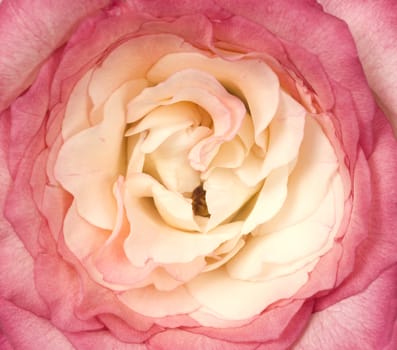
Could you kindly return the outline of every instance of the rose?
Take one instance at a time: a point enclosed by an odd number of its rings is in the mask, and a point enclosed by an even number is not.
[[[15,39],[7,42],[16,56],[23,47],[23,55],[12,61],[6,56],[3,96],[5,106],[11,105],[2,115],[2,153],[8,161],[3,163],[5,210],[1,284],[3,300],[1,316],[4,346],[66,348],[72,344],[77,348],[122,347],[129,343],[144,343],[150,348],[202,348],[220,346],[232,348],[286,348],[296,341],[296,348],[355,348],[357,341],[351,334],[363,339],[360,348],[393,347],[392,329],[395,316],[395,217],[393,177],[395,173],[395,143],[381,113],[374,105],[359,67],[352,41],[343,23],[302,1],[296,5],[264,1],[262,10],[255,14],[250,3],[219,4],[177,5],[152,3],[118,3],[89,18],[90,13],[104,4],[86,5],[77,19],[88,17],[72,35],[76,10],[81,4],[76,2],[70,16],[64,16],[63,9],[54,9],[50,18],[62,28],[43,46],[27,55],[26,43]],[[207,283],[203,294],[195,286],[203,285],[200,258],[171,264],[161,260],[163,268],[183,284],[192,280],[190,290],[204,308],[194,314],[182,308],[190,308],[188,295],[173,293],[174,299],[157,292],[155,302],[146,288],[147,299],[135,289],[123,295],[128,284],[137,283],[144,269],[131,270],[131,264],[120,260],[117,236],[126,222],[136,223],[146,211],[137,204],[126,206],[128,219],[106,227],[106,214],[120,207],[122,186],[128,187],[126,199],[139,197],[138,179],[116,181],[113,190],[118,203],[95,217],[83,210],[101,209],[100,204],[112,203],[112,192],[107,192],[110,199],[93,201],[107,194],[95,190],[95,182],[102,178],[87,172],[88,181],[69,181],[70,170],[79,175],[91,159],[84,154],[96,156],[99,148],[89,151],[76,145],[81,135],[95,133],[100,129],[105,133],[85,144],[90,147],[103,136],[108,144],[113,137],[100,108],[92,115],[94,127],[88,128],[81,119],[69,118],[88,109],[85,88],[91,66],[103,64],[96,77],[102,84],[91,84],[91,96],[101,104],[101,97],[117,111],[117,94],[106,94],[106,86],[137,72],[122,72],[122,56],[115,54],[129,45],[140,53],[135,59],[153,60],[153,50],[189,51],[190,60],[173,60],[166,68],[187,62],[194,71],[184,70],[174,80],[187,84],[187,90],[203,78],[204,104],[214,94],[231,111],[248,109],[254,121],[256,116],[251,89],[240,91],[228,85],[220,75],[228,64],[243,72],[246,64],[259,59],[261,69],[270,67],[292,99],[295,132],[300,128],[302,105],[314,116],[324,132],[314,126],[316,122],[304,120],[312,132],[296,138],[301,154],[311,154],[304,145],[318,138],[323,141],[320,156],[328,155],[327,164],[338,161],[338,171],[346,195],[341,222],[335,220],[330,224],[337,229],[326,248],[318,262],[313,259],[309,281],[302,286],[288,281],[288,290],[251,296],[255,307],[241,297],[236,309],[229,297],[237,289],[219,289],[224,277],[208,273],[203,276],[214,276],[212,287]],[[267,244],[267,256],[272,256],[272,241],[262,242],[259,235],[241,247],[228,265],[229,272],[237,278],[258,277],[254,273],[262,261],[254,249]],[[375,75],[370,65],[367,74],[382,106],[392,118],[393,105],[383,85],[393,86],[393,78]],[[287,148],[285,154],[295,162],[287,172],[290,183],[289,197],[300,188],[293,180],[293,170],[309,168]],[[297,13],[318,29],[311,34],[298,27],[295,34],[288,25]],[[111,245],[96,247],[94,243],[101,243],[101,226],[116,233]],[[2,4],[3,23],[15,24],[10,3]],[[281,253],[298,254],[303,250],[284,246],[274,251],[273,260]],[[169,276],[159,273],[154,276],[156,286],[170,286]],[[323,47],[336,42],[341,46],[333,56]],[[149,182],[152,197],[165,189]],[[159,33],[163,35],[155,46],[145,39]],[[173,258],[169,244],[158,245],[167,252],[162,259]],[[323,172],[312,180],[318,184],[332,174]],[[79,221],[72,209],[79,206],[86,221]],[[273,135],[281,130],[275,117],[270,125]],[[137,94],[132,102],[134,112],[144,96]],[[214,71],[203,73],[215,61],[223,62]],[[130,259],[147,258],[143,252],[135,250]],[[193,66],[192,57],[200,57],[205,67]],[[318,204],[306,188],[305,202]],[[178,246],[188,243],[189,236],[178,236]],[[198,49],[214,57],[191,56]],[[94,189],[88,197],[80,196],[87,186]],[[113,54],[112,71],[106,76],[106,67]],[[173,80],[161,77],[169,92]],[[13,101],[33,80],[33,85],[24,95]],[[74,231],[85,234],[83,243],[73,235]],[[209,73],[228,88],[232,94],[222,89]],[[324,28],[330,28],[331,36],[321,37]],[[162,52],[155,61],[158,68],[164,58]],[[353,27],[353,34],[359,36],[361,26]],[[258,173],[246,171],[241,180]],[[263,118],[258,118],[254,130],[258,131]],[[139,162],[135,158],[127,166],[136,167]],[[295,247],[311,248],[308,241]],[[178,116],[178,109],[172,103],[172,114]],[[277,143],[268,149],[281,152]],[[174,35],[188,41],[183,46]],[[145,47],[150,47],[150,57],[144,55]],[[52,53],[66,39],[67,45]],[[186,115],[191,109],[178,105]],[[158,212],[168,206],[157,203]],[[243,108],[239,102],[244,98],[248,106]],[[15,77],[17,71],[24,79],[7,79]],[[208,200],[209,209],[214,218],[215,212]],[[346,321],[352,326],[350,331],[343,326]],[[343,208],[327,204],[326,209]],[[193,243],[188,249],[202,249]],[[363,57],[364,68],[371,63]],[[362,53],[370,44],[361,44]],[[289,139],[281,137],[281,147]],[[166,59],[182,57],[175,53]],[[302,209],[302,196],[296,196]],[[37,70],[49,53],[50,58]],[[204,294],[211,287],[210,299]],[[96,273],[93,263],[104,276]],[[255,191],[266,188],[261,183]],[[250,222],[248,213],[242,221]],[[222,173],[221,180],[231,179]],[[317,159],[316,164],[324,163],[324,159]],[[289,120],[284,128],[292,127]],[[331,321],[333,326],[322,328]],[[78,155],[68,152],[74,148]]]

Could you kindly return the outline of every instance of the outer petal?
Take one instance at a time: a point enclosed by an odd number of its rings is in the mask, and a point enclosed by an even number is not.
[[[64,43],[73,27],[82,19],[97,10],[107,5],[110,0],[100,0],[88,1],[84,0],[62,1],[55,1],[46,0],[38,2],[30,2],[21,0],[11,1],[5,0],[0,6],[0,43],[2,51],[0,58],[0,111],[8,106],[11,101],[27,87],[28,87],[35,77],[38,67],[54,50]]]
[[[329,350],[338,349],[342,350],[359,349],[365,350],[380,349],[384,349],[387,345],[391,345],[392,337],[393,327],[397,318],[397,285],[395,282],[397,278],[397,264],[393,267],[386,271],[363,292],[359,294],[346,299],[314,315],[303,337],[299,340],[294,348],[296,350],[312,350],[316,349]]]
[[[64,335],[47,320],[39,317],[25,310],[19,308],[7,301],[0,299],[0,327],[6,336],[9,344],[11,344],[12,349],[18,350],[55,349],[74,350],[74,348]]]
[[[317,0],[323,5],[324,10],[346,21],[352,33],[356,43],[360,59],[371,88],[377,96],[381,105],[392,123],[394,127],[395,133],[397,136],[397,101],[395,97],[395,92],[397,89],[397,74],[395,68],[397,65],[397,48],[396,44],[397,38],[397,2],[393,0],[373,1],[368,1],[352,0],[348,1],[340,0]]]

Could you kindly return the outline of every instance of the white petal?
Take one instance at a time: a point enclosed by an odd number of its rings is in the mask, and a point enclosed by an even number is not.
[[[300,149],[297,163],[289,178],[288,189],[288,196],[283,207],[277,215],[272,219],[264,224],[263,230],[268,232],[276,231],[292,225],[301,221],[310,215],[320,204],[329,189],[330,184],[338,169],[338,162],[333,148],[328,139],[316,121],[312,117],[307,117],[306,122],[303,141]]]
[[[55,176],[62,186],[74,196],[78,211],[88,222],[105,229],[113,229],[117,210],[112,190],[113,184],[119,175],[124,172],[125,156],[124,145],[125,114],[124,107],[127,101],[139,91],[143,89],[146,84],[144,80],[127,82],[111,96],[105,105],[103,122],[91,128],[84,130],[67,140],[61,149],[55,167]]]
[[[155,86],[146,89],[129,104],[128,109],[128,122],[134,122],[140,119],[156,107],[163,105],[173,104],[182,101],[188,101],[196,103],[208,112],[212,116],[214,133],[212,135],[195,145],[189,154],[189,158],[193,167],[198,170],[205,170],[210,162],[213,155],[212,151],[218,147],[223,141],[232,139],[237,133],[245,115],[245,108],[242,102],[234,96],[229,94],[211,75],[195,70],[189,69],[176,73],[163,82]]]
[[[152,177],[146,174],[140,173],[130,174],[128,178],[129,193],[136,197],[152,197],[155,205],[160,215],[166,223],[175,228],[187,231],[198,231],[199,228],[195,221],[192,209],[191,200],[183,197],[180,193],[167,190]]]
[[[275,117],[272,121],[269,128],[269,142],[266,153],[263,159],[255,155],[248,157],[246,161],[240,168],[236,170],[237,175],[245,182],[249,185],[254,185],[263,179],[274,169],[292,162],[297,158],[300,145],[302,141],[304,129],[306,111],[298,103],[285,93],[280,91],[280,103],[279,108]]]
[[[158,176],[161,183],[170,190],[181,193],[192,192],[196,187],[200,185],[200,175],[196,170],[192,168],[188,159],[188,155],[192,146],[210,134],[208,128],[204,127],[198,127],[193,129],[182,130],[163,142],[161,146],[149,155],[147,155],[147,159],[151,166]]]
[[[143,315],[151,317],[164,317],[169,315],[184,314],[191,312],[198,309],[199,305],[189,294],[183,286],[181,286],[171,291],[159,291],[150,286],[138,289],[134,289],[118,294],[119,300],[133,310]]]
[[[95,110],[107,99],[109,95],[127,81],[138,79],[144,79],[148,71],[156,61],[167,53],[179,51],[183,42],[182,38],[172,35],[162,34],[160,35],[148,35],[134,38],[125,42],[113,50],[109,54],[95,71],[89,89],[89,93],[92,99]]]
[[[259,192],[257,197],[252,206],[248,206],[245,210],[248,214],[244,222],[242,233],[245,234],[252,232],[256,227],[272,218],[281,208],[287,196],[287,188],[289,171],[290,171],[288,166],[284,166],[271,172],[265,181]]]
[[[313,266],[308,264],[307,268],[290,275],[269,281],[257,282],[244,281],[232,279],[224,268],[220,268],[200,275],[187,284],[186,287],[189,292],[201,305],[201,309],[219,318],[226,320],[238,320],[250,318],[258,314],[271,304],[278,300],[292,297],[303,284],[307,282],[308,278],[307,270],[311,270]]]
[[[197,233],[191,233],[173,228],[164,222],[149,199],[143,198],[136,198],[133,187],[132,189],[128,179],[126,182],[125,205],[128,219],[131,224],[131,231],[125,242],[124,248],[127,256],[134,265],[139,266],[143,266],[149,260],[163,264],[189,262],[199,256],[204,256],[210,253],[218,247],[223,242],[232,238],[240,233],[241,226],[242,222],[237,222],[227,225],[221,226],[205,234]]]
[[[215,77],[226,87],[240,97],[246,99],[253,119],[255,135],[259,135],[266,128],[276,112],[279,98],[279,82],[277,76],[267,64],[260,60],[252,59],[245,59],[233,61],[229,61],[218,58],[210,58],[198,53],[177,53],[167,55],[160,59],[147,74],[147,78],[154,83],[160,82],[166,79],[177,71],[189,68],[197,69],[209,73]]]
[[[325,245],[328,241],[334,226],[338,224],[335,220],[336,205],[343,207],[343,196],[342,203],[335,203],[336,199],[332,187],[331,187],[317,210],[309,217],[302,222],[287,227],[279,231],[270,232],[262,231],[260,236],[252,237],[248,240],[243,250],[231,261],[227,264],[227,269],[231,277],[240,279],[249,280],[259,277],[270,276],[275,277],[271,270],[272,264],[289,264],[309,256],[312,260],[319,257],[318,253]],[[290,269],[282,272],[286,273],[290,273],[294,271]]]
[[[229,169],[215,168],[210,174],[208,178],[204,183],[204,188],[206,192],[206,202],[210,216],[206,229],[210,230],[236,213],[246,202],[250,198],[259,190],[259,186],[249,187],[242,183],[236,175]]]
[[[153,110],[137,123],[131,127],[126,131],[126,136],[128,136],[139,133],[146,130],[154,128],[161,128],[166,127],[170,125],[180,124],[184,124],[186,121],[190,121],[190,125],[194,124],[196,126],[200,123],[201,115],[197,106],[191,103],[187,102],[181,102],[170,105],[161,106]]]

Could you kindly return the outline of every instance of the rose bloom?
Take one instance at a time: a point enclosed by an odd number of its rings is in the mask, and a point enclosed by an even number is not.
[[[397,3],[393,1],[233,0],[206,1],[137,0],[115,1],[98,0],[48,1],[4,0],[0,6],[0,196],[1,200],[0,291],[0,349],[8,349],[328,349],[397,349],[397,143],[391,127],[396,120]]]

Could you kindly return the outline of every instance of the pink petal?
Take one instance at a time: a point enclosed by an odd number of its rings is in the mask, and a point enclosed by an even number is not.
[[[92,1],[78,0],[70,2],[54,2],[45,0],[39,3],[32,3],[18,0],[16,1],[4,1],[0,8],[0,40],[3,53],[0,58],[0,111],[7,107],[11,101],[27,87],[31,84],[36,75],[40,65],[54,50],[65,42],[72,28],[83,18],[108,4],[109,0],[96,0]]]
[[[257,343],[233,343],[226,340],[221,340],[213,339],[203,335],[199,334],[190,333],[184,330],[177,330],[169,329],[152,337],[149,342],[149,350],[167,350],[171,349],[175,350],[198,349],[231,350],[252,350],[257,349]]]
[[[0,299],[0,327],[6,336],[9,344],[11,344],[13,349],[35,350],[40,349],[57,349],[74,350],[74,348],[60,330],[59,330],[46,319],[40,317],[28,311],[22,309],[3,299]]]
[[[397,133],[397,101],[395,97],[395,92],[397,89],[397,75],[395,69],[397,65],[397,50],[395,45],[397,38],[397,3],[393,0],[385,0],[376,2],[353,0],[348,1],[340,0],[320,0],[319,2],[323,5],[324,10],[346,21],[352,33],[356,43],[360,59],[371,88],[376,95],[387,116],[394,126],[395,133]]]
[[[363,292],[343,300],[332,306],[319,312],[314,314],[302,338],[299,340],[294,348],[296,350],[310,350],[315,349],[330,350],[339,349],[343,350],[360,349],[366,350],[379,349],[383,349],[390,341],[393,333],[393,327],[397,318],[397,265],[384,272]]]

